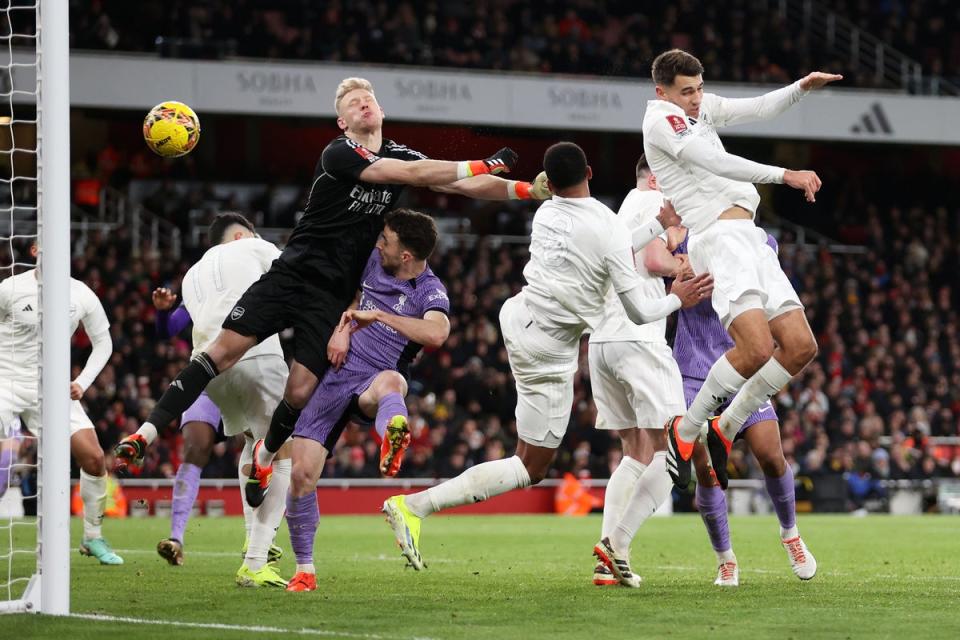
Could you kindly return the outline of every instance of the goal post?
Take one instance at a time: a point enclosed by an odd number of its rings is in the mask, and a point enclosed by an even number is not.
[[[3,259],[1,279],[33,264],[22,254],[32,241],[37,240],[39,355],[38,387],[39,419],[31,428],[37,433],[35,455],[29,445],[29,459],[17,460],[24,448],[14,447],[13,464],[8,453],[2,469],[5,491],[16,475],[26,504],[36,505],[36,519],[20,514],[0,514],[0,556],[4,562],[0,569],[0,613],[25,612],[65,615],[70,613],[70,255],[69,41],[67,0],[0,0],[0,96],[2,142],[0,186],[0,231]],[[0,426],[0,445],[34,444],[32,438],[16,431],[16,422]],[[16,360],[16,348],[8,343],[0,348],[11,350],[6,355]],[[16,324],[11,315],[7,329],[13,332]],[[7,499],[7,507],[18,501]]]
[[[39,608],[42,613],[60,615],[69,614],[70,556],[70,266],[70,218],[69,37],[67,0],[41,0],[38,8],[37,71],[38,108],[37,115],[38,174],[38,228],[41,252],[38,261],[41,277],[40,293],[41,339],[40,377],[41,421],[38,494],[39,535],[38,558],[41,588]]]

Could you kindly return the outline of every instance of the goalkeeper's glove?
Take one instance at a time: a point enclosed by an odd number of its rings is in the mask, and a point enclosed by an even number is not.
[[[514,169],[518,161],[518,155],[510,148],[504,147],[494,154],[485,160],[469,161],[463,161],[458,163],[458,180],[484,174],[491,174],[495,175],[503,173],[507,173]]]
[[[508,192],[509,199],[526,199],[543,200],[551,198],[552,194],[547,185],[547,177],[545,172],[540,172],[535,179],[533,183],[517,181],[509,181],[507,186]]]

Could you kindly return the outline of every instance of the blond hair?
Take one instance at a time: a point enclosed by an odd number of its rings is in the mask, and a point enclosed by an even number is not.
[[[350,77],[341,81],[337,88],[335,99],[335,110],[339,115],[339,108],[342,98],[348,93],[353,90],[362,89],[374,94],[373,86],[368,80],[358,77]]]

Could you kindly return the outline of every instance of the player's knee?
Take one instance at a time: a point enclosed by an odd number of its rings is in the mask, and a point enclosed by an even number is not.
[[[764,456],[758,460],[759,465],[763,473],[766,477],[777,478],[781,477],[786,471],[786,461],[782,454],[778,453],[775,455]]]
[[[284,400],[292,407],[296,409],[303,409],[307,404],[317,386],[318,381],[316,377],[311,376],[297,376],[296,379],[292,376],[288,379],[284,394]]]
[[[535,485],[544,480],[549,470],[550,464],[542,464],[536,461],[528,461],[524,463],[530,480],[531,485]]]
[[[185,440],[183,453],[184,461],[192,465],[199,467],[205,467],[208,462],[211,453],[212,447],[201,444],[192,443],[188,440]]]
[[[85,473],[91,476],[99,477],[105,475],[106,471],[105,465],[105,461],[103,453],[98,447],[96,450],[89,451],[78,457],[78,464]]]
[[[738,349],[742,349],[744,362],[745,366],[752,372],[759,370],[773,355],[775,346],[772,337],[767,337],[757,339],[742,347],[738,344]]]
[[[315,490],[316,484],[316,480],[310,470],[304,465],[294,464],[291,471],[291,480],[290,491],[293,497],[299,497],[306,495]]]
[[[818,355],[818,346],[815,338],[811,335],[807,335],[804,339],[799,342],[795,349],[795,361],[799,368],[805,367],[808,364]]]
[[[380,392],[384,394],[389,393],[398,393],[405,394],[407,385],[405,380],[401,374],[395,371],[385,371],[378,376],[377,383]]]

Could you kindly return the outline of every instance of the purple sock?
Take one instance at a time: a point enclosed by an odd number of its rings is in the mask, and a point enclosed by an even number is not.
[[[4,496],[8,486],[11,473],[11,469],[13,458],[13,450],[5,449],[0,450],[0,497]]]
[[[779,521],[782,528],[788,529],[796,525],[795,497],[795,486],[794,475],[791,468],[788,464],[784,473],[780,478],[765,476],[766,489],[771,499]]]
[[[698,484],[696,490],[696,504],[705,525],[713,547],[716,552],[722,552],[731,549],[728,521],[726,497],[724,491],[719,487],[704,487]]]
[[[300,497],[293,497],[288,492],[286,518],[292,547],[298,564],[313,564],[313,547],[320,516],[316,493],[315,491]]]
[[[376,428],[378,435],[382,438],[385,433],[387,425],[390,419],[397,415],[402,415],[408,417],[407,409],[404,398],[400,393],[393,392],[386,395],[380,400],[375,421]]]
[[[185,529],[198,493],[200,476],[203,469],[195,465],[185,462],[180,465],[175,478],[171,514],[171,530],[170,537],[183,542]]]

